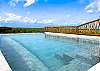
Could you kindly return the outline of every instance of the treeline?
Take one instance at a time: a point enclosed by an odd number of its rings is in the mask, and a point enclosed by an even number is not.
[[[35,33],[39,32],[40,33],[44,32],[44,28],[18,28],[6,27],[0,27],[0,33]]]

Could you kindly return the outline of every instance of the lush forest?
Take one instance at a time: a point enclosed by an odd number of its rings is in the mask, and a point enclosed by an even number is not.
[[[44,32],[44,28],[20,28],[8,27],[0,27],[0,33],[35,33],[39,32],[40,33]]]

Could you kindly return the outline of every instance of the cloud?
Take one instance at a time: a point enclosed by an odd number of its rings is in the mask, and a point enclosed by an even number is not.
[[[88,13],[100,12],[100,0],[96,0],[94,1],[88,5],[87,5],[85,9],[87,12]]]
[[[26,16],[27,17],[23,17],[21,21],[21,22],[28,23],[36,23],[37,21],[37,19],[33,19]]]
[[[35,0],[11,0],[9,3],[9,4],[11,7],[15,7],[19,2],[26,2],[23,6],[23,7],[27,7],[35,3],[37,1]]]
[[[24,7],[27,7],[35,3],[35,0],[26,0],[26,4],[25,2]]]
[[[91,13],[95,12],[91,9],[92,10],[87,10],[87,13]]]
[[[0,15],[0,21],[2,21],[2,17]]]
[[[44,24],[53,23],[55,21],[52,19],[47,19],[43,20],[37,21],[37,23],[43,23]]]
[[[17,15],[13,13],[6,13],[5,16],[4,20],[5,22],[12,21],[16,21],[21,19],[23,17],[18,15]]]
[[[5,20],[0,16],[0,22]]]
[[[13,21],[17,21],[21,19],[22,17],[22,16],[12,13],[5,13],[4,16],[0,16],[0,21],[8,23],[7,22]]]
[[[0,22],[5,22],[6,23],[11,22],[15,22],[26,23],[30,23],[28,24],[33,23],[31,24],[39,23],[44,24],[53,23],[55,21],[52,19],[47,19],[37,20],[36,18],[32,18],[25,16],[21,16],[17,14],[13,13],[6,13],[2,16],[0,16]]]
[[[11,21],[16,22],[29,23],[35,23],[37,21],[33,19],[26,16],[21,16],[14,13],[5,13],[5,18],[3,18],[3,21],[8,22],[13,22]]]
[[[18,4],[19,0],[11,0],[8,4],[12,7],[14,7]]]
[[[20,19],[22,17],[18,15],[13,13],[6,13],[5,15],[9,17],[9,18],[16,19]]]

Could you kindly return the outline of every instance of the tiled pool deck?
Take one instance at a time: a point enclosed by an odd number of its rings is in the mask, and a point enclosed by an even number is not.
[[[12,71],[6,60],[1,51],[0,52],[0,71]]]

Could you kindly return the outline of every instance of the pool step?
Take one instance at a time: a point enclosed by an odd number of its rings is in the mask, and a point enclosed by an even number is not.
[[[0,46],[4,47],[2,48],[1,48],[3,52],[8,60],[8,62],[9,62],[11,66],[13,71],[41,71],[39,70],[44,71],[49,71],[47,67],[33,54],[30,52],[20,44],[17,42],[9,38],[5,37],[6,38],[2,38],[4,39],[0,42],[2,42]]]
[[[91,66],[91,65],[84,63],[83,63],[80,61],[76,59],[75,59],[71,61],[70,64],[62,66],[62,67],[54,71],[87,71]]]
[[[0,71],[12,71],[6,60],[1,51],[0,49]]]
[[[92,66],[98,63],[99,61],[99,57],[93,56],[92,55],[90,60],[90,58],[86,58],[82,56],[78,55],[76,55],[76,59],[80,60],[82,62],[92,65]]]
[[[55,54],[55,58],[56,56],[57,60],[60,60],[63,64],[64,65],[68,65],[70,62],[71,61],[75,58],[68,56],[70,55],[62,54]]]
[[[57,54],[60,56],[60,59],[64,54],[66,59],[66,56],[70,58],[76,59],[84,63],[92,65],[92,66],[98,63],[99,61],[100,63],[100,57],[92,55],[89,55],[84,52],[85,53],[74,53],[74,54],[70,52],[71,53],[67,52],[63,52],[65,53],[61,53]],[[71,59],[70,60],[71,62]]]

